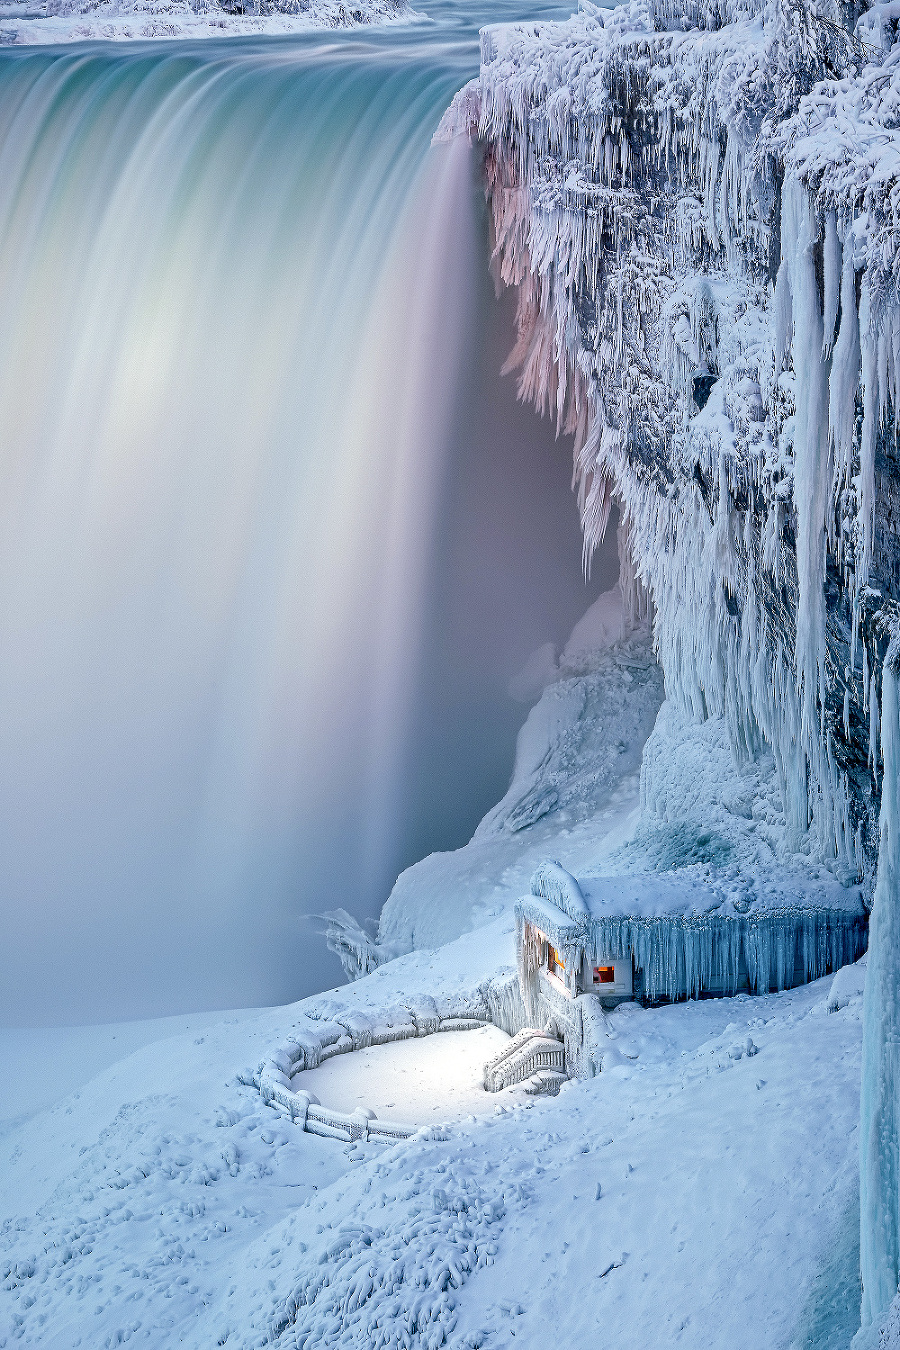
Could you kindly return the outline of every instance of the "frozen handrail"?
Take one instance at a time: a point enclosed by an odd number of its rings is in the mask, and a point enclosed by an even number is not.
[[[565,1072],[565,1053],[563,1043],[544,1032],[534,1029],[523,1029],[503,1051],[484,1067],[484,1088],[490,1092],[496,1092],[525,1080],[541,1070],[556,1070]]]

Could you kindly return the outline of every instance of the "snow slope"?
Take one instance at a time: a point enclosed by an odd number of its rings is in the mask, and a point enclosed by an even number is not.
[[[0,1028],[0,1063],[4,1067],[0,1079],[0,1132],[8,1129],[13,1121],[22,1119],[68,1096],[105,1069],[137,1050],[156,1041],[169,1039],[181,1032],[197,1032],[222,1021],[227,1014],[217,1012],[176,1016],[138,1022],[79,1027],[45,1028]]]
[[[29,1345],[65,1350],[130,1343],[152,1346],[281,1345],[535,1346],[545,1343],[548,1323],[560,1344],[586,1345],[599,1324],[615,1326],[615,1343],[625,1349],[670,1344],[743,1348],[845,1347],[858,1321],[856,1226],[860,992],[829,1015],[827,980],[785,995],[704,1002],[649,1011],[626,1005],[610,1018],[620,1065],[547,1099],[387,1147],[344,1145],[300,1131],[239,1081],[242,1068],[309,1014],[331,1006],[380,1007],[412,990],[459,991],[490,972],[511,946],[502,921],[432,954],[408,954],[343,990],[289,1008],[235,1016],[206,1032],[152,1045],[109,1069],[67,1101],[22,1126],[1,1145],[3,1289],[0,1298],[0,1346]]]
[[[510,787],[501,802],[489,812],[466,847],[453,853],[432,855],[401,874],[383,910],[379,926],[379,943],[389,952],[445,943],[474,925],[509,909],[526,892],[533,870],[546,856],[553,856],[574,873],[605,856],[627,838],[636,825],[642,754],[662,701],[662,682],[646,621],[630,621],[619,585],[592,605],[566,645],[554,679],[544,689],[520,731]]]

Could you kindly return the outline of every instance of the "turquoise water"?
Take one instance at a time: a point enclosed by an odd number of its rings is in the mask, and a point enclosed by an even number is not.
[[[337,981],[337,968],[297,915],[335,907],[375,914],[408,851],[409,765],[435,578],[454,436],[471,395],[471,368],[484,309],[485,239],[475,156],[465,145],[428,149],[443,109],[477,67],[480,22],[561,13],[559,7],[441,4],[426,7],[428,21],[380,30],[196,42],[4,50],[0,56],[0,711],[0,915],[8,939],[0,949],[0,1021],[80,1021],[279,1001]],[[565,587],[581,608],[577,562]]]

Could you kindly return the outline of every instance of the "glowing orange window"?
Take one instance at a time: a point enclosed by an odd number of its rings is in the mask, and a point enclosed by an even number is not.
[[[602,966],[593,968],[593,984],[606,984],[615,982],[615,970],[614,966]]]
[[[548,943],[548,970],[552,973],[560,975],[564,975],[565,971],[565,965],[558,952],[552,945]]]

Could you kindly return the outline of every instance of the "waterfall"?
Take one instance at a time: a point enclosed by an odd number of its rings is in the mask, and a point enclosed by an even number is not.
[[[114,1015],[148,966],[166,970],[170,988],[201,1004],[273,1000],[269,955],[279,943],[302,949],[297,912],[341,903],[363,908],[387,889],[406,707],[418,655],[431,535],[476,266],[473,189],[468,148],[429,150],[430,136],[460,79],[456,62],[412,62],[375,45],[361,61],[324,41],[243,49],[18,54],[0,65],[0,895],[6,932],[0,969],[5,1012],[62,1016],[83,985],[102,979],[107,996],[90,1010]],[[41,948],[42,976],[28,955]]]
[[[454,94],[479,67],[478,23],[521,15],[521,0],[429,0],[427,23],[281,38],[4,49],[0,54],[0,923],[0,1023],[95,1021],[284,1001],[336,982],[342,973],[303,915],[340,907],[374,919],[400,870],[431,850],[461,845],[505,789],[522,712],[507,698],[507,685],[536,646],[561,640],[614,573],[600,567],[587,592],[579,575],[580,531],[570,487],[571,446],[514,401],[514,381],[498,376],[514,337],[510,309],[491,300],[481,169],[466,142],[432,148],[432,135]]]

